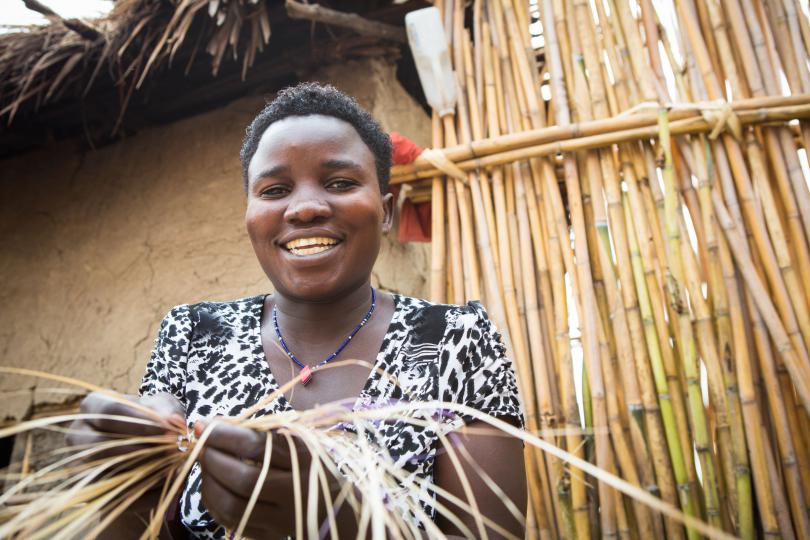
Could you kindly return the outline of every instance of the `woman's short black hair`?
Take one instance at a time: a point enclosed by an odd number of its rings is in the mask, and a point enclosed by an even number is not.
[[[376,170],[381,193],[387,193],[390,172],[392,148],[390,138],[373,117],[352,98],[330,85],[307,82],[281,90],[274,99],[255,117],[246,130],[246,134],[240,152],[244,185],[247,190],[248,178],[248,167],[263,134],[271,124],[288,117],[295,116],[322,115],[334,117],[351,124],[375,157]]]

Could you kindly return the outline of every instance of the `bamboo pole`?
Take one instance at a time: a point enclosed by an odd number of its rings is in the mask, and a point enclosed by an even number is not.
[[[486,156],[494,153],[543,144],[548,142],[596,135],[648,126],[657,126],[657,112],[646,112],[642,109],[633,114],[622,115],[609,118],[571,123],[565,126],[556,125],[529,129],[520,132],[506,134],[494,139],[483,138],[474,140],[469,143],[442,149],[448,159],[455,162]],[[729,103],[731,110],[752,122],[757,117],[767,117],[770,109],[789,111],[793,108],[805,105],[810,101],[810,94],[799,94],[788,96],[768,96],[742,99]],[[701,117],[701,109],[710,109],[714,106],[709,103],[681,103],[668,112],[671,125],[680,120],[695,119]],[[392,166],[392,176],[399,177],[415,172],[432,168],[431,163],[423,158],[417,158],[412,164]],[[786,119],[782,116],[771,116],[775,120]]]
[[[707,517],[710,523],[722,527],[714,464],[710,448],[710,441],[700,392],[695,343],[684,290],[684,273],[680,245],[681,241],[678,223],[678,193],[675,185],[670,146],[670,133],[666,113],[661,113],[659,143],[663,146],[664,158],[665,211],[667,234],[667,259],[669,271],[667,278],[667,286],[670,297],[669,302],[678,316],[678,325],[683,345],[681,362],[686,380],[689,402],[690,421],[692,426],[696,449],[704,476],[703,490],[705,499]]]
[[[689,492],[693,489],[688,477],[681,439],[672,404],[670,386],[663,363],[659,341],[656,332],[648,291],[641,260],[641,254],[633,227],[628,225],[628,240],[631,254],[635,285],[637,289],[641,316],[644,324],[645,340],[647,344],[665,432],[669,454],[671,456],[672,470],[677,486],[682,510],[689,515],[698,514]],[[625,218],[629,225],[633,222],[630,201],[626,199],[625,210]],[[687,531],[690,538],[697,538],[696,532],[691,529]],[[661,445],[658,441],[652,440],[653,444]]]
[[[445,248],[444,187],[443,177],[437,176],[432,179],[431,208],[431,300],[435,302],[444,302],[446,296],[445,261]],[[441,123],[435,111],[432,117],[432,137],[435,144],[442,139]]]
[[[526,159],[549,156],[582,150],[604,147],[630,141],[657,138],[657,126],[645,122],[645,126],[581,137],[574,137],[541,144],[520,147],[516,149],[495,152],[478,158],[474,157],[455,162],[463,171],[489,167],[494,167]],[[740,112],[737,117],[742,125],[749,125],[780,121],[810,118],[810,104],[752,110]],[[698,116],[675,121],[670,125],[672,135],[683,135],[695,133],[709,133],[716,127],[715,123]],[[436,176],[437,171],[430,166],[423,166],[422,170],[415,171],[409,166],[396,166],[390,183],[395,184]]]
[[[735,505],[737,530],[742,538],[754,538],[754,526],[753,497],[750,475],[750,469],[745,440],[745,432],[739,397],[739,390],[731,353],[733,334],[729,312],[728,293],[724,284],[717,237],[718,231],[711,201],[712,177],[710,147],[707,140],[693,141],[695,160],[697,164],[698,190],[708,256],[709,275],[708,279],[709,291],[706,303],[711,299],[711,305],[713,321],[716,325],[717,336],[716,353],[721,356],[717,360],[721,369],[727,400],[728,417],[731,428],[733,472],[729,471],[735,483],[737,500]],[[690,294],[698,300],[697,304],[703,304],[699,289],[695,288]],[[703,310],[703,318],[711,321],[708,310]]]
[[[755,273],[753,264],[743,245],[735,224],[728,213],[723,202],[717,194],[713,192],[713,203],[723,229],[735,258],[738,262],[738,267],[746,282],[749,291],[760,312],[771,335],[784,359],[805,410],[810,406],[810,374],[797,355],[792,342],[774,307],[761,280]]]
[[[715,228],[709,193],[710,189],[708,167],[703,155],[709,153],[700,146],[697,138],[692,137],[692,147],[685,144],[680,145],[680,158],[689,165],[680,169],[683,193],[697,239],[702,266],[708,269],[711,292],[704,303],[699,284],[693,280],[689,283],[691,300],[697,321],[698,337],[704,362],[708,369],[710,393],[714,396],[711,401],[715,416],[720,463],[723,468],[730,506],[734,509],[731,515],[734,527],[745,537],[753,536],[753,515],[749,469],[745,446],[744,431],[738,398],[736,377],[728,362],[721,364],[720,358],[730,341],[731,332],[726,312],[726,300],[716,251]],[[709,318],[709,307],[713,295],[719,305],[713,309],[721,318],[717,321],[720,349],[715,344],[712,322]],[[700,95],[704,92],[691,55],[687,59],[687,66],[694,75],[692,82],[696,93]],[[707,29],[712,15],[704,4],[700,4],[701,25]],[[697,277],[701,268],[695,266],[691,250],[686,249],[684,253],[686,262],[693,261],[691,275]],[[689,171],[698,178],[699,193],[697,195],[688,176]],[[706,34],[708,46],[716,43],[710,34]],[[682,92],[687,96],[692,96],[684,83]],[[713,56],[713,65],[717,66],[721,62]],[[727,45],[721,41],[721,46]]]

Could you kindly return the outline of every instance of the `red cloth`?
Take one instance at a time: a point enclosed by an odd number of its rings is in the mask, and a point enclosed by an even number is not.
[[[392,155],[392,160],[395,165],[407,164],[412,162],[422,153],[423,149],[421,148],[408,138],[396,132],[390,132],[390,138],[393,146]]]
[[[431,202],[426,202],[415,204],[407,198],[403,202],[400,214],[398,238],[400,242],[429,242],[431,238]],[[390,136],[392,144],[392,160],[395,165],[407,164],[413,162],[424,150],[406,137],[396,132],[391,132]],[[391,191],[396,199],[399,194],[399,186],[391,186]]]
[[[398,238],[400,242],[429,242],[431,239],[431,202],[426,202],[415,204],[409,199],[405,199],[403,202],[400,215],[399,230]]]

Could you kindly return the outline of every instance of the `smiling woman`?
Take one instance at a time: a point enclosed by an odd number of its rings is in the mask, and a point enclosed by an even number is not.
[[[303,384],[267,404],[257,415],[307,410],[324,403],[341,402],[358,411],[404,402],[441,401],[466,406],[520,426],[523,422],[514,371],[499,336],[478,302],[463,306],[441,305],[400,295],[376,292],[369,281],[384,236],[391,230],[393,204],[387,186],[391,157],[390,140],[371,116],[348,97],[328,85],[304,84],[283,91],[250,124],[241,153],[247,200],[245,226],[259,261],[276,293],[226,302],[176,306],[164,319],[137,400],[175,422],[183,421],[198,430],[215,415],[236,416],[301,374]],[[449,535],[474,529],[480,518],[456,508],[460,522],[447,522],[437,514],[429,482],[462,501],[471,499],[496,528],[490,537],[505,533],[522,535],[523,521],[513,508],[525,509],[526,493],[522,446],[517,439],[495,436],[470,417],[447,415],[440,420],[443,427],[395,418],[381,424],[372,441],[390,456],[412,488],[385,494],[385,504],[404,518],[416,522],[405,500],[415,501]],[[167,524],[179,537],[222,538],[238,524],[258,481],[263,482],[245,532],[252,538],[276,538],[293,532],[296,500],[306,500],[309,457],[305,451],[273,452],[267,475],[260,474],[266,436],[242,427],[218,424],[212,431],[202,457],[188,475],[177,515],[167,516]],[[83,402],[84,411],[96,414],[114,407],[117,414],[133,414],[95,393]],[[101,426],[79,422],[73,442],[79,445],[103,438]],[[459,464],[456,455],[440,450],[448,432],[464,449],[468,464]],[[352,512],[340,512],[335,523],[342,533],[352,534],[358,525]],[[137,508],[121,518],[111,533],[119,539],[137,520]],[[320,368],[337,358],[365,361],[327,371]],[[105,423],[103,431],[132,432],[132,424]]]

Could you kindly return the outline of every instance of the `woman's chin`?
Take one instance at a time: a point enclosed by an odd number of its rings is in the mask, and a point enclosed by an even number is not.
[[[355,287],[347,287],[347,282],[355,280],[347,280],[345,275],[332,269],[328,272],[302,272],[295,275],[288,275],[275,286],[277,292],[290,299],[294,299],[301,302],[314,303],[329,302],[340,298],[350,292]]]

